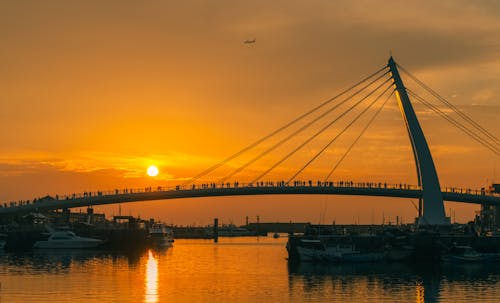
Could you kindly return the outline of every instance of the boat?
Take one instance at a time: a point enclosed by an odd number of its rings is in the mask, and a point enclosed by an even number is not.
[[[304,262],[325,261],[329,258],[334,258],[334,255],[328,256],[326,251],[326,247],[324,245],[320,240],[316,239],[301,239],[300,244],[296,247],[300,262]]]
[[[480,253],[476,251],[470,246],[453,246],[448,253],[443,256],[442,260],[446,262],[478,262],[483,261],[488,259],[487,257]]]
[[[48,234],[50,235],[47,240],[40,241],[34,242],[33,248],[38,249],[74,249],[93,248],[97,247],[103,243],[103,241],[99,239],[84,237],[77,236],[74,232],[70,231],[53,231]]]
[[[404,261],[410,259],[414,254],[415,249],[414,247],[409,245],[395,246],[387,245],[385,250],[384,259],[388,261]]]
[[[346,253],[342,254],[341,259],[341,261],[346,262],[356,262],[360,263],[365,262],[376,262],[381,261],[383,260],[385,256],[383,252],[356,252],[358,251],[351,253]]]
[[[149,229],[149,238],[151,241],[153,245],[160,247],[171,247],[174,241],[173,234],[173,230],[162,223],[154,223]]]
[[[300,243],[297,247],[297,252],[301,262],[370,262],[381,261],[384,257],[384,252],[363,252],[356,250],[354,244],[339,244],[332,246],[326,246],[318,239],[301,239]]]

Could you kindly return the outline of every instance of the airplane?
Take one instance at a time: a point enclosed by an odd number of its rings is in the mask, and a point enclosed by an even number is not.
[[[256,41],[256,39],[252,39],[254,40],[246,40],[245,39],[244,44],[249,44],[257,42]]]

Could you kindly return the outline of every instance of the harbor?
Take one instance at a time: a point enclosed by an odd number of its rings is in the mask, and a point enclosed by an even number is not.
[[[164,303],[291,303],[334,302],[371,303],[500,303],[500,42],[500,1],[359,1],[128,1],[0,0],[0,89],[0,303]]]
[[[248,223],[242,226],[237,226],[233,224],[218,224],[218,219],[214,219],[214,224],[205,226],[180,226],[159,222],[153,218],[145,220],[137,217],[120,215],[107,218],[104,213],[95,213],[93,208],[88,207],[85,211],[73,212],[69,209],[39,213],[32,212],[18,216],[0,218],[0,237],[1,249],[9,251],[27,250],[39,248],[50,245],[44,242],[50,241],[54,245],[66,246],[60,248],[75,249],[96,248],[107,251],[127,251],[142,250],[153,247],[171,247],[176,239],[209,239],[217,242],[218,237],[251,237],[266,236],[271,232],[280,232],[284,233],[293,232],[303,233],[308,223]],[[53,239],[64,240],[59,244],[54,244]],[[90,243],[76,243],[83,240]]]
[[[287,242],[281,248],[287,252],[288,263],[336,263],[425,262],[434,263],[456,261],[479,262],[500,262],[500,214],[491,207],[484,207],[474,220],[466,224],[454,224],[444,227],[433,227],[419,226],[417,219],[414,224],[403,224],[399,222],[379,225],[341,224],[319,225],[306,222],[249,222],[247,216],[245,225],[219,224],[217,217],[213,221],[213,225],[201,226],[180,226],[158,222],[153,218],[145,220],[131,216],[114,216],[107,219],[104,214],[94,213],[93,208],[87,208],[86,212],[73,212],[69,210],[40,213],[31,213],[15,218],[3,218],[1,229],[2,250],[7,251],[18,251],[37,250],[46,248],[83,249],[98,249],[104,251],[142,251],[152,248],[167,248],[173,246],[177,239],[204,239],[217,243],[220,237],[285,237]]]

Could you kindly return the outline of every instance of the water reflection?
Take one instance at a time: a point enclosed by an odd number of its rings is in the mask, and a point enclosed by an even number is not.
[[[0,262],[3,266],[1,270],[6,271],[17,270],[21,267],[23,273],[39,274],[46,273],[51,273],[55,274],[70,273],[72,268],[109,261],[116,264],[117,263],[128,262],[129,266],[135,267],[139,261],[139,255],[135,254],[126,254],[112,253],[103,251],[81,250],[69,250],[61,249],[53,250],[48,249],[44,250],[40,250],[23,252],[5,253],[0,256]]]
[[[216,244],[208,240],[178,240],[174,248],[166,250],[152,250],[130,255],[115,252],[83,251],[36,251],[0,254],[0,279],[1,283],[0,302],[104,303],[111,302],[328,302],[350,302],[365,303],[388,302],[449,302],[464,303],[499,302],[500,292],[500,263],[490,264],[339,264],[335,265],[307,264],[291,265],[286,260],[285,240],[270,238],[245,238],[241,239],[222,239]]]
[[[421,283],[417,283],[416,288],[416,303],[424,303],[424,288],[422,284]]]
[[[145,296],[144,303],[154,303],[159,302],[158,289],[158,261],[153,254],[153,253],[150,249],[148,252],[148,259],[146,264],[145,285]]]
[[[500,268],[499,264],[409,264],[400,263],[362,264],[304,264],[289,264],[289,295],[292,300],[298,297],[320,297],[334,300],[359,302],[388,301],[395,301],[425,303],[441,301],[445,298],[454,298],[455,302],[467,302],[466,298],[472,296],[474,302],[479,302],[477,295],[492,295],[478,292],[477,285],[496,287],[500,278],[499,272]]]

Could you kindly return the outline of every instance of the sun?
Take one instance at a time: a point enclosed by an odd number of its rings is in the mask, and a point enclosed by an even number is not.
[[[148,176],[154,177],[158,175],[159,171],[157,167],[153,165],[152,165],[148,167],[147,172]]]

